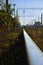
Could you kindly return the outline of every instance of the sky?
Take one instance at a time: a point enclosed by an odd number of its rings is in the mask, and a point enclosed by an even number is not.
[[[19,17],[19,22],[20,20],[21,25],[29,24],[33,24],[34,22],[34,20],[38,20],[38,16],[40,20],[41,12],[42,14],[43,10],[27,10],[25,9],[25,13],[24,14],[23,10],[18,10],[18,14],[20,17]],[[9,0],[9,3],[14,4],[15,2],[16,6],[16,10],[18,8],[39,8],[43,8],[43,0]],[[32,17],[26,17],[25,16],[27,16],[29,15],[30,16],[32,15]],[[23,16],[23,17],[20,16]],[[35,17],[33,17],[33,16],[34,16]]]

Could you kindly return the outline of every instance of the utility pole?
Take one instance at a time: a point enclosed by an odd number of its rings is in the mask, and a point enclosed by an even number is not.
[[[18,18],[18,8],[16,11],[16,15]]]
[[[40,19],[38,15],[38,21],[39,23],[39,19]]]
[[[23,16],[24,26],[25,24],[25,8],[23,11]]]
[[[14,12],[14,18],[15,16],[15,8],[16,4],[13,4],[14,10],[13,8]]]
[[[41,27],[42,25],[42,13],[41,15]]]
[[[8,14],[8,0],[6,0],[6,11]]]
[[[8,5],[8,0],[6,0],[6,4]]]
[[[2,7],[3,3],[3,0],[0,0],[0,10],[4,9],[3,8],[3,5]]]
[[[2,7],[2,1],[0,0],[0,11]]]

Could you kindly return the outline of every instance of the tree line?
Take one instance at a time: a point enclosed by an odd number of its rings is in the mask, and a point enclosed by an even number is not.
[[[13,11],[10,5],[9,4],[5,4],[7,5],[4,5],[4,9],[0,10],[0,26],[5,27],[6,27],[10,30],[12,27],[16,28],[14,27],[19,27],[20,26],[18,14],[15,14],[17,15],[13,18],[11,15]],[[7,11],[6,12],[6,10],[7,10]]]

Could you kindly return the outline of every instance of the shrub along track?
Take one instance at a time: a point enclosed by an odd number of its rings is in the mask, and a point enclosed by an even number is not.
[[[6,34],[5,32],[3,36],[3,33],[1,37],[0,35],[0,65],[28,65],[27,56],[26,51],[24,38],[23,34],[23,30],[20,28],[16,28],[15,30],[8,32],[7,30]]]
[[[32,27],[34,28],[25,28],[25,29],[30,36],[33,40],[38,46],[41,50],[43,53],[43,27],[37,27],[39,28],[35,27],[37,28]]]

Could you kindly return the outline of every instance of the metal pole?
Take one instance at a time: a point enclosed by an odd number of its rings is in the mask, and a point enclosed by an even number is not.
[[[6,11],[8,14],[8,0],[6,0]]]
[[[18,8],[16,11],[16,15],[18,18]]]
[[[41,15],[41,26],[42,24],[42,13]]]
[[[0,0],[0,10],[3,9],[3,5],[2,7],[3,3],[3,0]]]
[[[8,0],[6,0],[6,4],[8,5]]]
[[[38,21],[39,23],[39,19],[40,19],[38,15]]]
[[[24,22],[24,26],[25,24],[25,10],[23,10],[23,16],[24,20],[23,18]]]
[[[16,4],[13,4],[14,8],[14,18],[15,16],[15,8]]]

